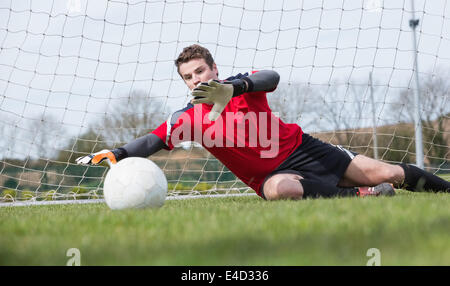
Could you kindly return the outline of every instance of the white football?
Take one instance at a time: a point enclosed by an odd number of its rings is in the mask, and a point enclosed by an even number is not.
[[[134,157],[130,157],[124,159],[113,165],[106,175],[104,186],[104,196],[106,203],[111,209],[116,210],[135,208],[144,208],[148,207],[155,208],[161,207],[164,203],[166,198],[168,185],[165,175],[161,169],[152,161],[144,158]]]

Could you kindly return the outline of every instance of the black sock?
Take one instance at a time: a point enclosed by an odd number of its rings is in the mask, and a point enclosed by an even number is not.
[[[303,198],[316,198],[321,197],[325,198],[338,197],[342,197],[357,196],[358,188],[340,188],[333,185],[328,184],[318,181],[307,179],[301,179],[300,182],[303,188]]]
[[[450,182],[446,181],[439,177],[423,170],[415,166],[403,163],[399,165],[404,169],[405,174],[405,178],[403,183],[394,186],[398,188],[403,188],[410,191],[415,191],[444,192],[450,192]]]

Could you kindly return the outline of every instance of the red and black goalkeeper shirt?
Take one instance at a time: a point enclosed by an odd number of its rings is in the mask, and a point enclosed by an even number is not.
[[[179,143],[187,141],[194,141],[200,144],[220,161],[241,180],[261,196],[261,189],[264,179],[282,163],[300,144],[303,132],[297,124],[287,124],[273,114],[268,104],[265,92],[249,92],[232,98],[218,119],[212,122],[208,118],[208,114],[213,105],[206,104],[188,105],[183,109],[173,113],[169,119],[152,132],[160,138],[166,144],[165,149],[171,150]],[[238,74],[234,79],[244,75]]]

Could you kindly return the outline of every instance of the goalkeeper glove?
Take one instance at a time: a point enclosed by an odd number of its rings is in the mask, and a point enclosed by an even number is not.
[[[231,81],[227,81],[222,83],[215,80],[211,80],[206,84],[202,83],[198,86],[192,91],[192,95],[195,98],[191,101],[193,105],[202,103],[213,104],[213,106],[208,116],[209,120],[214,121],[218,118],[225,108],[226,105],[228,104],[232,97],[239,95],[247,91],[247,83],[240,79]]]
[[[108,159],[113,164],[115,164],[120,160],[126,157],[127,157],[126,152],[126,150],[122,148],[118,148],[118,149],[111,150],[105,149],[95,153],[85,156],[79,157],[76,159],[76,163],[80,165],[95,165],[99,164],[105,160]]]

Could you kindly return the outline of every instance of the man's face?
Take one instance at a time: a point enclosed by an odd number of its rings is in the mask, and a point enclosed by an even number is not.
[[[179,72],[186,84],[190,90],[194,89],[199,83],[203,82],[207,82],[212,79],[218,80],[218,75],[217,77],[218,72],[216,64],[214,62],[212,70],[202,57],[198,59],[193,59],[188,62],[184,63],[179,66]]]

